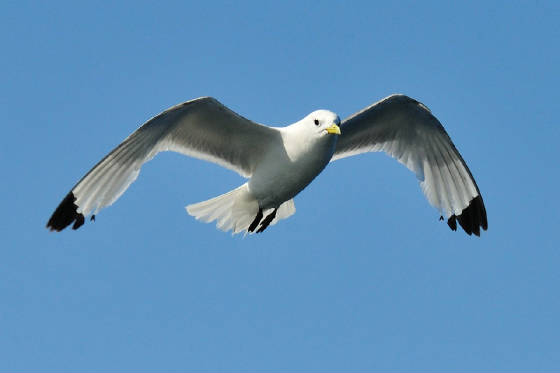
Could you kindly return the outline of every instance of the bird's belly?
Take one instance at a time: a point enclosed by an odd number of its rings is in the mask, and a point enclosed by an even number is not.
[[[272,162],[266,167],[261,170],[257,169],[249,182],[249,189],[258,201],[261,208],[272,208],[277,207],[284,202],[293,198],[309,184],[324,168],[328,163],[328,159],[308,159],[296,161],[278,159],[274,162]]]

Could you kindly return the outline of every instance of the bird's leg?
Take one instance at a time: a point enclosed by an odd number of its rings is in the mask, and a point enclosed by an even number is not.
[[[269,225],[275,217],[276,216],[277,208],[275,208],[273,212],[268,215],[262,222],[260,228],[258,229],[256,233],[262,233]]]
[[[259,210],[255,218],[248,228],[248,232],[253,232],[261,221],[261,220],[263,217],[263,212],[261,208],[259,206]]]

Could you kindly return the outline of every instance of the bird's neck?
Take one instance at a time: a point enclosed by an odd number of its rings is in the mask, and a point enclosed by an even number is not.
[[[282,137],[286,153],[291,161],[295,162],[304,159],[317,159],[317,158],[330,160],[335,148],[337,136],[327,135],[319,137],[311,136],[296,130],[284,130],[282,133]]]

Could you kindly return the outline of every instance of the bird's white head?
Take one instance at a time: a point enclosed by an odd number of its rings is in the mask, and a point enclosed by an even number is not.
[[[315,160],[326,165],[334,152],[338,138],[341,133],[340,126],[340,118],[333,112],[326,110],[318,110],[309,114],[299,121],[281,129],[282,136],[284,141],[284,146],[289,158],[293,161],[302,158],[307,161],[311,161]]]
[[[330,111],[326,110],[318,110],[313,112],[308,115],[301,121],[304,126],[321,136],[332,135],[341,135],[340,126],[340,118],[334,113]]]

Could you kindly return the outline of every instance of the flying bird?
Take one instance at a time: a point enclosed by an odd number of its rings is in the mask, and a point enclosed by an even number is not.
[[[215,222],[219,229],[236,233],[258,233],[295,213],[294,197],[306,187],[331,161],[366,152],[384,151],[414,172],[429,203],[440,211],[440,221],[445,217],[450,228],[455,231],[458,222],[467,234],[480,236],[480,228],[487,230],[487,216],[481,193],[468,167],[441,124],[425,105],[404,95],[395,94],[381,100],[342,121],[335,113],[327,110],[314,111],[299,121],[284,127],[271,127],[255,123],[239,115],[211,97],[201,97],[172,107],[149,120],[129,136],[90,170],[69,192],[50,217],[46,227],[53,231],[60,231],[72,224],[72,229],[78,229],[91,214],[91,221],[101,209],[114,203],[138,176],[141,166],[162,151],[172,151],[215,163],[237,172],[248,179],[246,183],[227,193],[208,200],[186,206],[186,211],[200,221]]]

